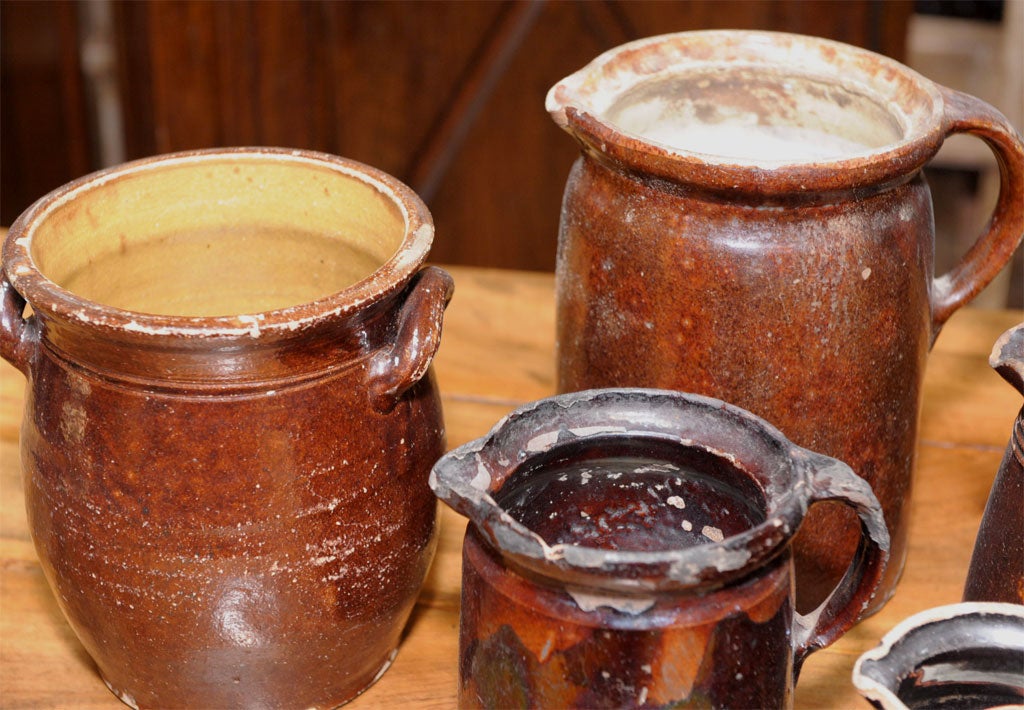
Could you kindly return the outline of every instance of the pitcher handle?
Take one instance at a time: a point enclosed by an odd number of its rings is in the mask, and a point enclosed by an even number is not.
[[[1024,145],[1020,136],[1001,113],[987,103],[967,94],[939,86],[945,105],[945,137],[958,133],[972,134],[983,140],[996,156],[1000,173],[1000,187],[998,201],[985,231],[947,273],[935,279],[932,291],[932,340],[952,313],[980,292],[999,272],[1009,260],[1024,234]]]
[[[34,319],[24,317],[26,301],[14,288],[5,273],[0,272],[0,357],[8,361],[24,374],[28,374],[29,365],[34,348],[35,334]]]
[[[396,338],[393,346],[381,350],[371,358],[369,387],[371,403],[378,412],[386,413],[392,410],[406,391],[424,377],[439,346],[444,312],[452,296],[454,284],[451,276],[441,268],[430,266],[421,270],[415,277],[400,311]]]
[[[856,512],[861,521],[861,539],[855,555],[847,571],[835,588],[819,607],[807,614],[794,613],[794,679],[798,674],[803,661],[811,652],[829,645],[858,622],[873,598],[884,573],[889,554],[890,540],[880,506],[869,485],[845,464],[835,459],[796,447],[794,459],[805,462],[811,487],[811,502],[836,501],[848,506]]]

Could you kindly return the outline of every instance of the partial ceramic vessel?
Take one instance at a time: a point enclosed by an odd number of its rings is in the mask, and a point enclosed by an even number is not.
[[[488,436],[447,453],[435,466],[429,481],[437,496],[471,520],[463,548],[459,707],[789,707],[800,664],[809,653],[834,641],[861,617],[883,574],[889,541],[879,506],[867,485],[842,463],[795,446],[763,420],[717,400],[677,392],[613,388],[563,395],[521,407],[495,426]],[[794,613],[790,545],[810,505],[834,499],[854,510],[864,527],[856,560],[826,602],[809,616]]]
[[[926,610],[903,621],[884,636],[879,646],[859,657],[853,671],[853,682],[858,690],[873,706],[886,710],[905,710],[919,708],[947,708],[961,710],[1019,707],[1024,704],[1024,606],[1016,604],[973,602],[950,605]]]
[[[230,149],[161,156],[89,175],[40,199],[13,224],[4,245],[0,352],[29,379],[21,441],[29,523],[40,561],[62,610],[110,688],[127,704],[140,707],[332,707],[352,698],[387,669],[435,549],[435,502],[427,486],[428,469],[445,448],[439,395],[429,368],[453,285],[447,273],[423,265],[434,234],[430,214],[413,192],[390,176],[364,165],[324,154],[273,149]]]
[[[844,461],[869,482],[882,504],[893,542],[892,560],[878,605],[891,595],[903,564],[925,358],[943,323],[992,279],[1011,256],[1024,230],[1024,153],[1019,135],[996,110],[975,98],[941,87],[888,58],[824,39],[764,32],[710,31],[653,37],[612,49],[551,89],[546,104],[555,121],[578,141],[583,152],[569,176],[564,197],[557,264],[558,387],[561,392],[608,386],[664,387],[719,397],[769,419],[794,442]],[[983,139],[997,155],[1002,181],[998,204],[987,230],[950,272],[934,278],[932,204],[921,169],[952,133],[970,133]],[[818,506],[796,544],[799,608],[813,608],[843,573],[859,537],[856,518],[836,506]]]
[[[1014,422],[1006,452],[993,484],[976,541],[965,585],[963,601],[988,601],[1024,604],[1024,406]],[[994,346],[989,362],[1017,391],[1024,395],[1024,324],[1005,332]]]

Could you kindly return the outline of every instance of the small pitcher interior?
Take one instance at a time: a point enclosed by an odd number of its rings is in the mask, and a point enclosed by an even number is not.
[[[405,238],[407,219],[387,189],[355,174],[277,156],[231,155],[197,162],[181,161],[151,164],[113,178],[88,182],[55,204],[35,228],[30,255],[41,273],[59,286],[88,301],[120,309],[149,314],[194,317],[255,313],[295,306],[327,297],[370,276],[396,253]]]
[[[570,544],[606,550],[665,552],[716,542],[753,528],[766,520],[766,502],[763,492],[743,470],[724,458],[703,449],[660,440],[632,440],[596,438],[558,445],[544,454],[527,460],[505,480],[494,499],[505,512],[550,544]]]

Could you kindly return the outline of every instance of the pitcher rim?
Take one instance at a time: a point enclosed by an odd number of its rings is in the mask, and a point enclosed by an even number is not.
[[[398,179],[377,168],[355,160],[323,152],[302,149],[262,146],[238,146],[180,151],[150,156],[95,171],[62,185],[34,202],[13,222],[3,243],[3,271],[13,287],[33,309],[86,327],[125,332],[144,337],[204,337],[251,338],[301,331],[320,322],[346,316],[399,291],[425,261],[433,241],[434,227],[430,211],[414,191]],[[37,228],[49,215],[74,198],[123,177],[171,167],[220,161],[234,159],[302,164],[326,168],[361,181],[380,192],[401,212],[405,229],[401,244],[384,263],[355,283],[318,299],[258,312],[213,316],[185,316],[147,313],[110,306],[79,295],[59,285],[40,271],[32,254],[32,242]]]
[[[715,398],[671,390],[626,387],[595,389],[552,396],[518,407],[494,425],[488,434],[450,451],[434,465],[428,481],[437,498],[467,517],[483,538],[505,558],[537,575],[580,585],[580,574],[587,578],[584,587],[629,594],[720,586],[775,558],[789,545],[808,507],[809,490],[804,472],[791,459],[785,463],[793,478],[793,486],[779,493],[773,504],[765,490],[765,519],[740,533],[696,546],[653,551],[613,550],[572,543],[548,544],[541,536],[510,516],[488,491],[489,482],[468,474],[471,468],[480,475],[481,451],[496,447],[505,430],[518,419],[542,416],[541,410],[593,406],[599,399],[618,398],[633,403],[650,398],[699,406],[705,415],[742,421],[744,430],[779,448],[780,457],[799,449],[770,423],[745,410]],[[671,441],[729,459],[731,453],[682,436]],[[593,440],[611,434],[607,431],[587,431],[578,440]],[[639,429],[613,433],[623,437],[651,434]]]
[[[944,133],[942,96],[934,82],[898,61],[872,51],[830,39],[792,33],[756,30],[698,30],[663,34],[631,41],[608,50],[549,88],[544,104],[555,123],[588,146],[593,154],[637,171],[681,182],[694,183],[714,189],[775,195],[785,193],[827,192],[892,182],[921,168],[940,147]],[[672,147],[623,129],[602,116],[617,98],[641,82],[678,73],[683,65],[669,63],[661,67],[653,60],[646,65],[641,61],[657,53],[702,42],[715,47],[708,58],[692,59],[694,66],[721,66],[724,60],[715,56],[721,46],[740,48],[756,42],[778,48],[797,47],[806,51],[815,50],[824,54],[823,65],[838,58],[878,66],[879,82],[901,80],[917,88],[925,99],[915,113],[889,101],[881,105],[898,114],[902,136],[884,145],[832,159],[780,160],[731,157]],[[843,85],[862,87],[872,99],[885,99],[877,85],[845,78]],[[811,78],[823,76],[818,72],[795,68],[790,74]],[[603,89],[597,85],[607,75],[611,86]],[[760,61],[761,67],[773,64],[771,58]],[[758,66],[752,60],[743,66]]]

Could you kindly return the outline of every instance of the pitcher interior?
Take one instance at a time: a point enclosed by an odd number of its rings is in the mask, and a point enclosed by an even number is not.
[[[255,313],[298,305],[329,296],[375,273],[400,247],[406,235],[406,219],[393,195],[371,181],[330,166],[285,158],[236,155],[211,160],[152,163],[108,179],[86,183],[44,215],[33,233],[31,255],[42,275],[85,300],[134,312],[191,317]]]
[[[742,469],[725,459],[704,450],[655,439],[638,442],[599,439],[560,445],[515,471],[503,484],[494,497],[504,511],[550,544],[569,544],[608,550],[663,552],[716,542],[750,529],[766,520],[766,503],[762,491]]]
[[[788,163],[834,160],[872,152],[901,140],[905,131],[898,117],[879,99],[860,86],[813,76],[728,66],[713,66],[649,78],[622,92],[608,107],[600,118],[621,130],[674,149],[755,162]]]

